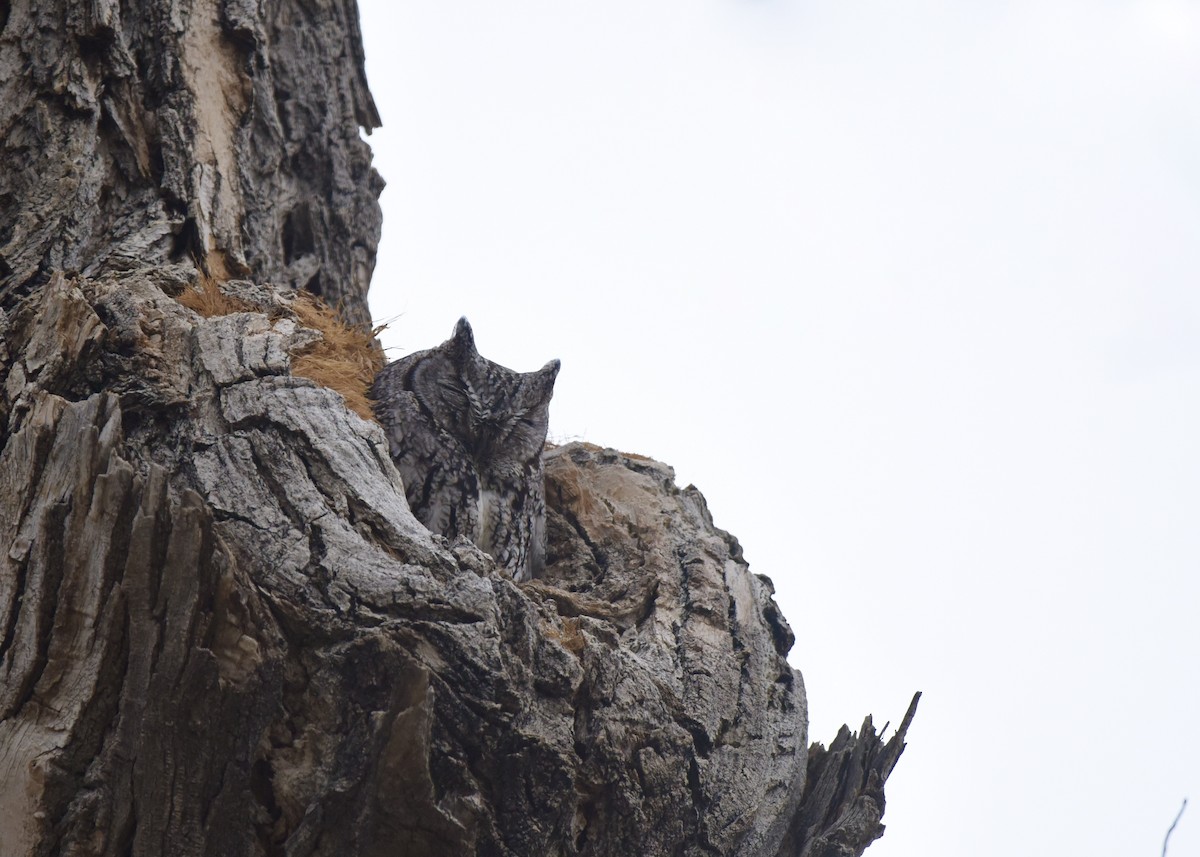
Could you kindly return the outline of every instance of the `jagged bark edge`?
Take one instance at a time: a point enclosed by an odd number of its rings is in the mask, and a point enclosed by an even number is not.
[[[798,857],[860,857],[870,844],[884,834],[885,826],[880,822],[885,808],[884,785],[906,746],[905,739],[922,693],[916,692],[895,734],[884,744],[881,733],[875,732],[871,715],[866,717],[859,733],[852,733],[845,724],[828,748],[814,742],[809,749],[807,781],[799,808],[780,854]]]

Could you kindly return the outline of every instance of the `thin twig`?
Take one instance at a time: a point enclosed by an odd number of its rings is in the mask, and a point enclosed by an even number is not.
[[[1165,836],[1162,851],[1162,857],[1166,857],[1169,839],[1171,834],[1174,830],[1187,805],[1187,800],[1186,796],[1183,800],[1181,807]]]

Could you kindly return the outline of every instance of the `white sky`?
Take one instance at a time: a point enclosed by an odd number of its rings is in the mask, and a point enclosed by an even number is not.
[[[372,306],[395,356],[442,342],[465,313],[485,356],[524,372],[561,357],[551,434],[659,457],[706,494],[718,525],[738,535],[754,571],[770,575],[799,640],[790,658],[808,682],[813,739],[829,742],[842,722],[899,720],[914,689],[925,693],[905,754],[888,786],[887,835],[868,852],[875,857],[1156,854],[1184,795],[1193,799],[1171,840],[1171,857],[1200,854],[1200,582],[1200,0],[996,0],[986,3],[865,0],[360,0],[372,88],[386,125],[370,139],[389,190]]]

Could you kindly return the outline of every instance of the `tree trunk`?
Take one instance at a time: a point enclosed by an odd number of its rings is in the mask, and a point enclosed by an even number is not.
[[[341,395],[293,372],[320,334],[300,324],[290,287],[339,303],[351,323],[368,321],[365,297],[378,238],[380,182],[358,130],[378,124],[362,71],[356,7],[348,1],[0,2],[0,619],[0,855],[792,855],[859,854],[882,831],[883,783],[902,749],[905,724],[886,746],[870,726],[809,753],[803,679],[784,659],[793,639],[766,578],[749,573],[736,540],[714,527],[699,491],[678,489],[665,465],[580,444],[546,453],[549,547],[545,577],[517,586],[474,546],[434,537],[412,517],[380,427],[348,410]],[[196,289],[218,283],[226,296],[202,313],[194,312]]]
[[[350,322],[369,323],[366,297],[382,220],[376,200],[382,187],[358,128],[378,128],[379,120],[365,81],[356,6],[352,0],[262,0],[149,0],[140,4],[110,0],[0,0],[0,228],[0,302],[28,292],[59,270],[93,277],[107,272],[187,260],[215,277],[244,277],[281,287],[304,288],[342,307]]]

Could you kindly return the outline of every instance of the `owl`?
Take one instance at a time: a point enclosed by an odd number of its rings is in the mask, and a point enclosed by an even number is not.
[[[548,408],[560,363],[554,359],[536,372],[518,373],[483,358],[476,349],[471,325],[462,317],[449,340],[434,348],[412,354],[387,365],[376,378],[372,390],[375,413],[389,440],[390,453],[402,477],[410,509],[430,531],[451,538],[464,535],[489,554],[519,582],[537,577],[544,567],[546,530],[542,454],[548,429]]]

